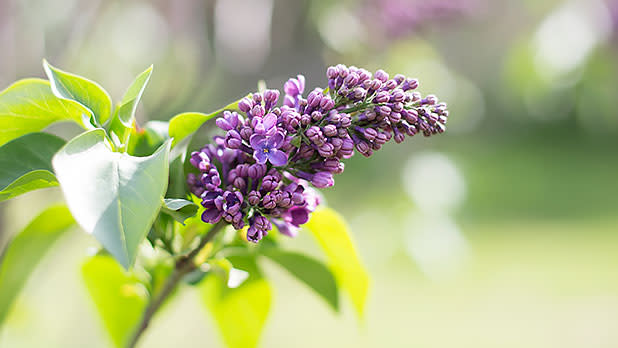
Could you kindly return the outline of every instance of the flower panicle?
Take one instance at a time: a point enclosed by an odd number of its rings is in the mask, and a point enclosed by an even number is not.
[[[301,75],[287,81],[284,85],[283,102],[279,105],[280,91],[271,89],[243,98],[238,105],[238,111],[224,111],[215,124],[226,133],[222,136],[214,136],[214,142],[191,154],[190,162],[200,173],[188,175],[187,182],[193,194],[201,198],[205,210],[201,218],[206,222],[215,223],[222,219],[239,230],[248,225],[247,240],[258,243],[275,225],[282,234],[294,236],[320,202],[320,195],[308,185],[322,189],[334,185],[334,175],[344,172],[344,160],[358,152],[368,157],[393,138],[397,144],[418,133],[428,136],[444,132],[448,116],[447,106],[432,95],[423,97],[416,90],[419,84],[417,80],[400,75],[390,77],[383,69],[372,74],[365,69],[338,65],[327,68],[328,87],[314,89],[305,96],[305,78]]]

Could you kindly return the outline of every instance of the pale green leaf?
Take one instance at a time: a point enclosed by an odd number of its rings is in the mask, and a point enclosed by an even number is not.
[[[77,75],[57,69],[44,60],[43,65],[46,74],[50,82],[53,93],[59,98],[76,101],[90,110],[99,124],[105,123],[111,115],[112,107],[111,96],[97,83]]]
[[[153,67],[152,65],[139,75],[136,78],[132,83],[124,95],[118,107],[118,119],[127,127],[132,127],[134,117],[137,106],[141,98],[145,88],[151,76]]]
[[[338,311],[338,291],[336,282],[334,277],[330,270],[322,263],[305,255],[299,253],[287,251],[275,248],[264,249],[263,254],[283,267],[291,274],[311,288],[318,294],[336,311]]]
[[[198,205],[190,201],[182,199],[171,199],[167,198],[164,200],[164,204],[162,208],[162,212],[169,215],[179,222],[184,225],[185,220],[191,217],[195,216],[198,210]]]
[[[170,120],[169,129],[169,134],[173,141],[174,146],[197,131],[204,123],[214,117],[216,116],[211,114],[211,115],[195,112],[185,112],[187,113],[182,113],[175,116]]]
[[[0,201],[6,200],[35,189],[43,188],[57,185],[57,182],[52,172],[51,159],[56,152],[64,145],[65,141],[62,139],[53,135],[45,133],[31,133],[15,139],[0,147]]]
[[[73,121],[88,129],[87,123],[89,111],[77,102],[57,98],[52,92],[49,82],[41,79],[25,79],[16,82],[0,93],[0,146],[11,140],[32,132],[37,132],[42,130],[53,123],[61,121]]]
[[[230,257],[229,260],[233,263],[234,268],[249,272],[249,278],[236,288],[228,288],[226,279],[216,274],[212,274],[206,277],[202,283],[201,290],[205,305],[215,320],[223,341],[228,348],[255,348],[258,344],[267,319],[271,303],[272,291],[269,284],[259,272],[254,259],[247,257]]]
[[[105,133],[102,128],[84,133],[68,142],[53,158],[52,164],[68,205],[76,220],[86,232],[90,233],[127,269],[134,263],[139,244],[143,241],[151,227],[162,204],[168,181],[168,160],[170,145],[169,140],[152,155],[148,157],[135,157],[122,153],[112,152],[105,140]]]
[[[311,219],[305,226],[309,229],[328,258],[328,263],[331,268],[340,287],[344,289],[349,295],[356,311],[359,317],[363,318],[366,301],[368,295],[369,281],[369,277],[358,256],[356,249],[349,233],[347,225],[341,216],[332,209],[322,207],[311,214]]]
[[[103,324],[115,347],[124,348],[133,334],[136,326],[139,322],[148,302],[149,296],[147,290],[137,277],[133,273],[125,271],[112,257],[104,255],[98,255],[89,259],[82,267],[82,275],[89,293],[97,309]]]
[[[152,73],[152,64],[148,69],[141,73],[132,83],[129,87],[116,110],[109,129],[119,140],[120,144],[125,145],[134,128],[135,112],[143,93]]]
[[[45,210],[17,235],[7,246],[0,261],[0,326],[10,311],[12,304],[34,269],[46,253],[64,232],[74,225],[74,221],[66,206],[54,206]]]

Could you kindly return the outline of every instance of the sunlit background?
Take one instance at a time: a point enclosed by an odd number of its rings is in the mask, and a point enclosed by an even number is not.
[[[325,85],[325,67],[339,63],[419,77],[422,93],[434,93],[450,104],[448,132],[428,139],[417,136],[400,145],[387,145],[368,160],[358,155],[347,162],[345,173],[336,177],[336,187],[323,190],[328,204],[341,212],[350,223],[361,256],[373,279],[365,321],[358,322],[348,301],[338,316],[307,288],[270,263],[264,264],[276,290],[273,309],[262,339],[261,347],[524,347],[529,348],[618,347],[618,0],[501,0],[426,0],[290,1],[282,0],[158,1],[0,0],[0,90],[19,78],[43,75],[41,60],[100,82],[117,101],[132,78],[152,63],[156,67],[138,113],[139,123],[149,119],[168,119],[180,111],[212,111],[256,89],[257,80],[264,79],[269,87],[279,88],[288,77],[305,74],[310,88]],[[0,347],[107,347],[111,346],[80,277],[80,265],[97,242],[77,229],[64,238],[41,262],[0,332]],[[145,337],[142,347],[221,347],[221,341],[195,290],[188,287],[157,317]],[[0,206],[0,246],[49,203],[63,200],[58,188],[28,193]],[[285,247],[320,255],[311,237],[302,233],[297,239],[285,241]],[[70,125],[55,125],[52,131],[68,137],[78,131]]]

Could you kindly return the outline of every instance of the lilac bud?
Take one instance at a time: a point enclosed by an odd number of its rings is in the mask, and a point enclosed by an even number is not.
[[[401,119],[401,114],[397,112],[391,112],[388,116],[389,121],[392,123],[398,123]]]
[[[250,139],[251,135],[253,135],[253,131],[250,127],[244,126],[246,127],[241,128],[240,133],[241,138],[246,141],[248,142]]]
[[[303,114],[300,120],[302,125],[305,126],[310,125],[312,121],[311,116],[307,114]]]
[[[271,191],[275,189],[279,184],[279,181],[274,177],[270,175],[266,175],[268,176],[265,176],[262,182],[261,187],[264,191]]]
[[[246,113],[248,113],[251,109],[253,105],[252,101],[251,100],[247,98],[243,98],[239,103],[238,106],[240,110]]]
[[[246,187],[246,182],[243,178],[239,177],[237,177],[233,182],[233,186],[239,189],[240,190],[244,190]]]
[[[377,70],[374,76],[377,79],[384,83],[389,79],[389,75],[384,70],[380,69],[381,70]]]
[[[335,79],[338,75],[338,70],[336,67],[332,66],[329,66],[327,70],[327,78],[330,79]]]
[[[225,140],[225,146],[231,149],[238,149],[240,148],[242,144],[242,140],[240,134],[235,130],[231,130],[227,132]]]
[[[313,111],[311,115],[312,120],[316,122],[318,122],[322,120],[323,116],[323,114],[319,111]]]
[[[254,103],[259,104],[261,104],[262,100],[262,94],[258,93],[253,93],[253,95],[252,95]]]
[[[382,91],[377,93],[374,99],[375,102],[380,104],[387,103],[390,99],[389,93],[385,91]]]
[[[324,135],[329,136],[327,137],[332,137],[336,135],[337,135],[337,128],[335,125],[329,124],[324,127],[323,130]]]
[[[325,172],[318,172],[312,176],[311,182],[314,186],[318,188],[322,188],[329,187],[334,185],[334,180],[332,174],[333,173]]]
[[[308,95],[307,100],[307,104],[312,108],[313,108],[317,107],[320,103],[322,98],[322,94],[321,93],[316,91],[313,91]]]
[[[256,105],[252,108],[251,113],[251,115],[254,117],[263,117],[265,113],[265,110],[263,106],[261,105]]]
[[[257,191],[253,190],[249,192],[247,200],[248,200],[249,204],[254,206],[259,204],[261,197],[261,195],[259,191]]]
[[[334,101],[329,97],[323,97],[320,102],[320,106],[324,111],[328,111],[334,108]]]
[[[276,207],[277,200],[275,196],[271,193],[267,193],[262,199],[262,204],[264,208],[268,209],[272,209]]]

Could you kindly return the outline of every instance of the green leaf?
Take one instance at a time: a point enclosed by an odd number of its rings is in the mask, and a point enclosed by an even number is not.
[[[52,92],[49,82],[41,79],[25,79],[16,82],[0,93],[0,146],[11,140],[32,132],[38,132],[53,123],[61,121],[74,121],[87,129],[88,110],[76,102],[57,98]]]
[[[98,255],[89,259],[82,267],[82,275],[89,293],[96,306],[105,328],[110,336],[115,347],[122,348],[126,347],[147,305],[149,297],[147,290],[136,275],[130,272],[126,272],[112,257],[104,255]]]
[[[168,133],[169,122],[154,120],[150,120],[143,127],[138,130],[134,127],[131,130],[132,133],[129,139],[128,149],[127,152],[135,156],[146,156],[151,154],[169,138]]]
[[[305,255],[294,252],[290,252],[275,248],[264,249],[263,254],[277,263],[302,282],[318,293],[335,311],[338,311],[338,291],[336,282],[334,277],[330,270],[322,263]]]
[[[127,127],[132,127],[135,113],[138,104],[142,96],[144,90],[151,76],[153,67],[152,65],[138,76],[137,76],[124,95],[118,108],[118,119]]]
[[[15,139],[0,147],[0,201],[6,200],[27,192],[37,189],[53,186],[57,186],[57,182],[52,172],[51,161],[52,156],[64,145],[65,141],[62,139],[53,135],[45,133],[31,133]]]
[[[209,114],[211,115],[195,112],[185,112],[187,113],[182,113],[175,116],[170,120],[169,129],[169,134],[172,139],[173,137],[173,146],[179,143],[186,138],[194,133],[207,121],[216,116],[215,114]]]
[[[97,83],[80,76],[57,69],[44,60],[43,65],[46,74],[51,84],[51,88],[56,97],[75,101],[88,108],[99,124],[103,124],[110,117],[112,109],[112,102],[108,93]]]
[[[169,135],[173,140],[172,146],[175,146],[194,133],[207,121],[217,116],[226,110],[234,110],[238,109],[238,104],[241,100],[238,100],[224,107],[209,114],[194,112],[189,112],[178,114],[171,119],[169,125]]]
[[[173,217],[177,221],[184,225],[185,220],[191,217],[195,216],[198,210],[198,205],[190,201],[182,199],[165,199],[164,204],[161,211]]]
[[[359,317],[362,318],[364,314],[364,310],[369,288],[369,277],[359,258],[353,242],[349,233],[347,225],[341,216],[332,209],[322,207],[311,214],[311,219],[305,226],[309,229],[328,258],[328,263],[340,287],[344,289],[350,296],[355,309]]]
[[[114,134],[115,134],[121,144],[126,144],[131,132],[134,128],[135,112],[144,90],[151,76],[153,67],[152,64],[149,68],[137,76],[124,95],[120,104],[116,110],[109,129]]]
[[[11,241],[3,253],[0,266],[0,327],[10,310],[13,302],[26,282],[31,273],[45,254],[64,232],[74,225],[74,221],[66,206],[54,206],[45,210],[39,215]]]
[[[82,134],[68,142],[53,158],[52,164],[68,205],[76,220],[86,232],[93,234],[101,243],[125,268],[129,268],[134,262],[139,244],[143,241],[151,227],[162,204],[168,181],[168,158],[170,146],[169,140],[152,155],[148,157],[134,157],[124,153],[112,152],[106,142],[105,133],[101,128]]]
[[[253,258],[236,256],[228,258],[236,268],[249,272],[249,278],[236,288],[227,288],[227,279],[215,273],[206,277],[202,283],[201,291],[205,305],[214,318],[224,342],[228,348],[253,348],[257,346],[270,309],[272,293],[270,285],[262,276]]]

